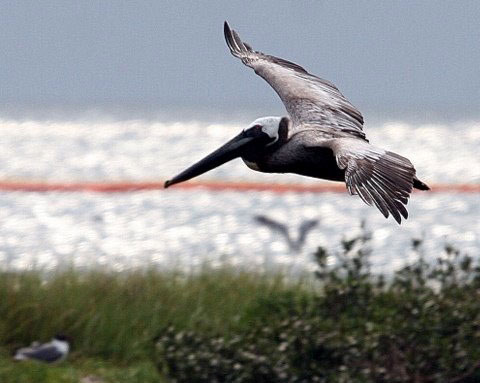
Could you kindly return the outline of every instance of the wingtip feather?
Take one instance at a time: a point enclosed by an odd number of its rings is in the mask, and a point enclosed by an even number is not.
[[[242,47],[243,45],[238,35],[234,30],[230,28],[229,24],[225,20],[224,27],[224,34],[227,45],[229,48],[233,56],[240,57],[242,51]]]
[[[225,21],[224,24],[224,35],[227,45],[231,51],[233,50],[232,43],[231,44],[232,37],[231,30],[227,21]]]

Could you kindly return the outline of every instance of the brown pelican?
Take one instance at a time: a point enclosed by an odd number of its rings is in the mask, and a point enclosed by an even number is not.
[[[397,222],[401,224],[401,216],[407,219],[408,213],[405,206],[413,189],[429,190],[428,186],[417,178],[415,169],[408,159],[395,153],[371,145],[363,132],[363,118],[360,112],[343,96],[335,85],[311,74],[295,63],[256,51],[248,44],[242,41],[237,33],[225,21],[224,28],[225,38],[231,53],[267,81],[280,97],[288,113],[287,117],[264,117],[256,120],[238,135],[215,151],[165,183],[165,187],[193,178],[240,156],[249,168],[262,172],[273,173],[293,173],[328,180],[345,182],[349,194],[358,195],[367,205],[375,205],[387,219],[390,213]]]

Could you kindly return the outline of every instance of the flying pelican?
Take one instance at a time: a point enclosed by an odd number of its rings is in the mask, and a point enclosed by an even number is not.
[[[395,153],[371,145],[363,132],[363,118],[360,112],[343,96],[335,85],[308,72],[302,67],[292,62],[256,51],[248,44],[242,41],[237,33],[225,21],[224,28],[225,38],[231,53],[271,85],[282,101],[288,113],[286,117],[265,117],[257,119],[238,135],[204,158],[165,183],[165,188],[200,175],[233,159],[240,157],[250,169],[270,173],[291,173],[334,181],[345,182],[350,195],[358,195],[367,205],[375,205],[387,219],[390,213],[400,225],[402,215],[405,219],[409,216],[405,206],[413,189],[429,190],[428,186],[417,178],[415,169],[408,159]]]

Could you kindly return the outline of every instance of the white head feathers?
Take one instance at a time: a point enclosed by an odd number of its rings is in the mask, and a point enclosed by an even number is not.
[[[279,137],[279,128],[281,117],[273,116],[269,116],[267,117],[262,117],[257,119],[251,123],[249,127],[248,127],[243,130],[247,130],[254,127],[258,125],[262,127],[262,131],[267,134],[271,138],[275,140],[268,145],[270,145],[277,141]]]

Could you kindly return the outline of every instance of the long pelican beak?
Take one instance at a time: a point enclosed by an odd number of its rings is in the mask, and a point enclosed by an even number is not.
[[[245,149],[252,144],[261,140],[268,140],[268,136],[266,134],[256,135],[249,134],[244,131],[198,162],[188,168],[170,180],[165,182],[164,187],[167,188],[172,185],[185,181],[200,175],[213,169],[231,160],[241,156]]]

